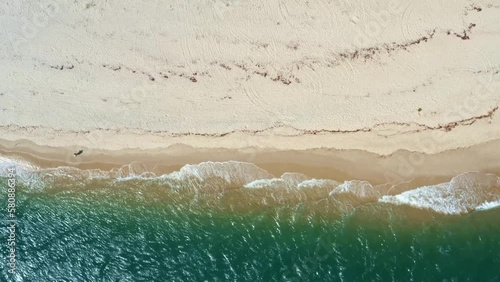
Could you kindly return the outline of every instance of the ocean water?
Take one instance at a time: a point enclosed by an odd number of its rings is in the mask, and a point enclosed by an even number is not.
[[[136,164],[109,172],[68,168],[40,169],[27,163],[0,158],[0,176],[2,217],[7,220],[7,204],[8,168],[16,168],[16,270],[14,274],[8,273],[8,224],[5,220],[0,233],[2,272],[0,281],[500,281],[500,202],[500,179],[496,175],[471,172],[457,176],[446,183],[415,188],[388,185],[372,186],[369,182],[358,180],[339,182],[332,179],[312,179],[298,173],[289,173],[276,177],[250,163],[231,162],[219,163],[211,162],[186,166],[174,173],[158,176],[143,170]]]

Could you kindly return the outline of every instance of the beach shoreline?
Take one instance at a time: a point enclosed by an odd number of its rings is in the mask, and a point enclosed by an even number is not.
[[[500,6],[487,0],[478,2],[420,1],[405,0],[365,2],[292,2],[272,1],[266,4],[244,1],[168,1],[155,4],[150,1],[109,1],[84,5],[80,2],[66,3],[50,0],[45,7],[36,7],[26,0],[16,5],[2,5],[4,29],[0,31],[0,37],[8,39],[0,47],[0,151],[3,155],[23,158],[43,168],[69,167],[110,170],[134,164],[159,175],[176,171],[188,164],[231,161],[252,163],[278,177],[285,172],[299,172],[319,179],[366,180],[373,184],[413,182],[427,184],[450,179],[462,173],[473,171],[499,174],[500,112],[500,65],[498,16]]]
[[[6,228],[9,272],[0,273],[1,281],[213,281],[456,281],[499,281],[500,249],[500,23],[500,0],[251,1],[235,0],[108,0],[104,1],[10,0],[0,2],[0,143],[0,199]]]
[[[165,148],[144,150],[138,149],[116,150],[106,150],[73,146],[64,148],[40,146],[26,140],[16,142],[0,140],[0,156],[26,161],[42,169],[66,166],[82,169],[100,169],[107,171],[132,164],[139,164],[147,171],[160,175],[176,171],[185,165],[206,162],[220,162],[235,161],[252,163],[266,170],[277,177],[287,172],[302,173],[310,177],[341,181],[357,179],[370,181],[374,185],[387,183],[394,184],[412,180],[420,185],[435,184],[466,172],[475,171],[500,175],[500,153],[496,149],[500,144],[500,139],[478,145],[446,151],[435,154],[429,154],[399,150],[389,155],[381,155],[361,150],[342,150],[323,148],[304,150],[278,150],[274,148],[263,148],[251,147],[235,149],[221,148],[197,148],[178,144]],[[77,149],[83,149],[83,155],[73,156]]]

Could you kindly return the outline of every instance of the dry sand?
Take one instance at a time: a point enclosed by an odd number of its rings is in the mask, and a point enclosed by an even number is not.
[[[496,140],[500,139],[500,24],[500,4],[496,1],[393,0],[389,1],[258,1],[219,0],[155,1],[138,0],[80,1],[53,0],[36,1],[3,1],[0,7],[0,134],[3,153],[41,154],[47,147],[64,148],[59,155],[53,149],[52,159],[81,165],[92,160],[72,160],[70,151],[85,147],[84,158],[108,155],[126,155],[127,149],[135,156],[170,152],[181,147],[239,149],[245,156],[245,150],[278,151],[301,150],[305,152],[337,150],[359,150],[386,156],[401,150],[435,154],[470,146],[469,153],[447,158],[448,170],[491,170],[500,167]],[[456,161],[473,154],[481,147],[480,159],[459,166]],[[353,151],[349,155],[357,163],[367,162]],[[217,153],[189,160],[217,158]]]

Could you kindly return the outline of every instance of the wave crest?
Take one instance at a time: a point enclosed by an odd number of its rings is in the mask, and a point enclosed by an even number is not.
[[[195,165],[184,165],[179,171],[163,176],[166,178],[181,181],[191,178],[195,178],[201,181],[205,181],[211,178],[216,177],[223,180],[228,184],[232,186],[238,186],[242,187],[246,184],[253,181],[261,179],[268,179],[273,178],[273,175],[266,171],[251,163],[232,161],[226,162],[205,162]]]
[[[346,181],[330,192],[329,196],[332,196],[338,199],[351,202],[351,204],[360,204],[368,202],[375,202],[381,197],[381,193],[374,187],[373,187],[371,183],[367,181],[352,180],[350,181]]]
[[[15,168],[18,181],[24,183],[31,190],[40,190],[57,186],[61,183],[70,183],[69,187],[77,186],[87,180],[100,179],[115,181],[126,181],[135,179],[140,181],[153,180],[158,180],[170,187],[177,188],[186,188],[204,191],[215,191],[236,188],[253,188],[245,190],[254,195],[267,194],[266,190],[259,192],[254,189],[287,189],[283,197],[295,197],[307,201],[306,195],[319,194],[323,197],[328,196],[345,204],[356,206],[370,202],[379,202],[397,205],[405,205],[445,214],[462,214],[477,210],[491,209],[500,206],[500,178],[496,175],[477,172],[465,173],[454,177],[448,182],[415,188],[409,183],[373,185],[369,181],[351,180],[342,183],[329,179],[315,179],[299,173],[284,173],[281,177],[277,177],[252,163],[234,161],[220,162],[204,162],[199,164],[185,165],[178,171],[158,176],[147,170],[147,167],[139,163],[133,163],[120,168],[107,171],[92,169],[83,170],[71,167],[62,167],[43,169],[22,160],[0,157],[0,177],[6,178],[8,168]]]
[[[446,214],[461,214],[470,212],[479,209],[487,203],[492,202],[500,201],[500,185],[499,178],[495,175],[476,172],[471,172],[455,176],[450,182],[436,185],[420,187],[414,190],[407,191],[397,195],[391,196],[383,196],[379,201],[399,205],[408,205],[423,209],[429,209]]]

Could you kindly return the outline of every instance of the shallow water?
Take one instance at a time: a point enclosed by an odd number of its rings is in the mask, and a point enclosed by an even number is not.
[[[16,197],[18,226],[16,231],[18,260],[15,277],[3,270],[2,280],[18,278],[28,281],[500,281],[500,210],[493,204],[499,193],[498,176],[474,173],[455,177],[448,185],[437,185],[405,191],[372,186],[364,181],[337,182],[333,180],[312,180],[300,174],[289,174],[276,178],[252,164],[230,163],[207,163],[196,166],[186,166],[181,171],[158,177],[130,165],[114,172],[88,171],[66,168],[43,170],[3,158],[3,168],[15,166],[18,181]],[[1,231],[1,240],[6,246],[8,232],[5,223]],[[2,174],[0,185],[6,187],[8,178]],[[1,193],[0,202],[7,203],[7,194]],[[6,252],[2,252],[2,261],[7,261]]]

